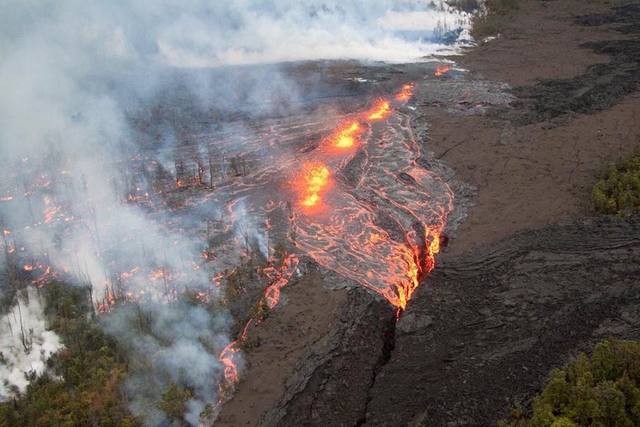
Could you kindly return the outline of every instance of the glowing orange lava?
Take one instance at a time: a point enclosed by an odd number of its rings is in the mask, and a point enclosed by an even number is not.
[[[334,139],[334,143],[335,147],[342,148],[350,148],[355,144],[358,137],[362,131],[362,127],[358,122],[354,121],[339,129]]]
[[[306,215],[292,217],[296,238],[296,246],[320,264],[353,280],[384,297],[399,310],[403,310],[422,280],[435,266],[435,257],[440,249],[440,235],[452,206],[453,194],[447,184],[431,172],[416,166],[415,160],[420,157],[421,149],[406,123],[406,115],[401,112],[392,115],[393,108],[411,100],[415,85],[410,83],[402,86],[393,98],[378,99],[371,108],[358,114],[359,120],[346,121],[339,125],[328,139],[330,146],[344,149],[331,152],[332,158],[322,158],[323,150],[314,151],[311,162],[323,161],[323,174],[308,168],[294,178],[298,192],[299,207],[306,208],[324,206],[332,215],[321,217]],[[345,150],[357,144],[365,155],[366,168],[356,187],[346,187],[342,181],[337,181],[330,200],[322,200],[322,193],[327,191],[323,183],[325,176],[338,175],[354,156],[353,150]],[[372,197],[375,205],[388,206],[395,211],[398,224],[405,235],[404,243],[392,239],[385,229],[378,226],[372,206],[353,196],[360,191],[360,186],[371,189],[367,197]],[[388,126],[370,126],[375,122],[389,120]],[[424,234],[420,236],[415,229],[417,224],[422,225]],[[407,181],[397,180],[400,172],[407,176]],[[367,144],[368,138],[375,138],[376,144]],[[363,135],[365,129],[369,130],[366,139]]]
[[[218,409],[229,397],[229,392],[232,391],[239,380],[238,359],[240,350],[240,344],[245,341],[251,328],[257,326],[262,320],[251,318],[245,325],[240,336],[237,340],[231,341],[221,352],[217,359],[224,365],[224,380],[220,387],[220,399],[218,403]],[[279,302],[281,289],[288,284],[296,270],[299,262],[298,257],[294,254],[288,254],[283,259],[279,267],[272,265],[265,268],[263,272],[269,279],[271,283],[264,291],[263,298],[269,309],[273,309]]]
[[[298,260],[297,256],[290,254],[284,258],[282,265],[280,269],[271,268],[270,270],[266,270],[265,272],[272,280],[272,284],[267,287],[264,293],[265,300],[269,309],[273,309],[279,302],[281,289],[288,284],[298,265]]]
[[[410,83],[411,84],[405,84],[397,94],[396,93],[395,99],[400,102],[405,102],[409,100],[413,95],[413,93],[414,85]]]
[[[372,109],[367,112],[366,115],[367,120],[372,121],[380,121],[385,119],[389,116],[391,112],[391,108],[390,104],[387,100],[381,99],[376,102],[372,108]]]
[[[449,72],[452,68],[450,65],[441,65],[443,66],[438,66],[436,67],[436,71],[434,72],[434,76],[439,77]]]
[[[304,168],[301,193],[300,205],[306,208],[313,208],[318,206],[321,201],[321,194],[326,191],[330,181],[330,172],[328,167],[323,164],[311,164]]]
[[[218,360],[223,364],[224,368],[224,376],[226,384],[236,384],[239,378],[238,373],[237,362],[233,359],[235,359],[236,355],[240,350],[238,346],[238,340],[229,343],[223,350],[220,354]]]

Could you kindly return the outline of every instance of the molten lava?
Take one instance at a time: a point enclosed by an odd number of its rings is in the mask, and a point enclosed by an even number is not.
[[[231,342],[223,349],[218,358],[224,367],[224,380],[220,387],[220,399],[218,403],[218,407],[224,404],[229,395],[239,380],[238,360],[240,351],[240,345],[247,339],[250,329],[258,325],[263,320],[251,318],[246,323],[239,338]],[[271,282],[266,288],[263,295],[263,300],[269,309],[275,308],[279,302],[281,289],[289,283],[298,266],[299,260],[295,254],[289,254],[284,256],[283,260],[279,266],[271,265],[265,268],[263,272]]]
[[[358,137],[362,133],[362,127],[358,122],[354,121],[339,129],[337,134],[334,139],[333,138],[335,147],[340,148],[350,148],[354,146]]]
[[[232,341],[225,347],[218,357],[219,361],[223,364],[224,368],[224,376],[226,384],[236,384],[239,378],[236,358],[238,357],[237,354],[240,350],[238,345],[238,341]]]
[[[298,264],[298,257],[292,254],[288,254],[284,259],[280,268],[278,269],[272,267],[271,269],[265,269],[265,273],[270,277],[272,283],[266,289],[264,293],[264,298],[269,309],[273,309],[279,302],[281,289],[288,284],[296,269]]]
[[[406,102],[412,98],[413,94],[414,85],[410,83],[403,85],[403,86],[400,91],[396,94],[395,99],[400,102]]]
[[[378,121],[385,120],[391,113],[391,108],[390,104],[387,100],[381,99],[374,104],[373,108],[366,113],[366,119],[370,121]]]
[[[104,295],[96,308],[99,313],[108,312],[117,304],[155,296],[162,302],[175,301],[179,295],[179,284],[191,276],[189,270],[217,272],[195,294],[196,298],[205,303],[216,298],[228,268],[236,263],[239,250],[252,251],[248,232],[237,225],[245,218],[261,218],[266,226],[256,227],[255,234],[260,234],[260,247],[270,264],[262,272],[266,285],[258,307],[276,308],[280,300],[282,288],[290,282],[297,272],[298,254],[287,254],[277,263],[271,255],[271,244],[281,238],[299,254],[304,254],[322,266],[382,296],[399,309],[404,309],[424,276],[434,268],[436,255],[440,249],[440,237],[452,204],[452,194],[446,183],[437,175],[421,166],[423,143],[415,138],[408,113],[399,107],[413,96],[414,84],[406,84],[393,96],[375,101],[371,108],[355,112],[327,131],[327,120],[295,127],[285,124],[270,125],[263,138],[238,143],[238,152],[229,163],[210,163],[211,190],[204,196],[183,190],[193,185],[202,185],[202,167],[197,161],[192,174],[167,180],[165,185],[149,191],[137,186],[128,193],[129,202],[159,207],[164,205],[152,205],[162,191],[180,195],[180,209],[210,212],[205,204],[226,206],[220,217],[206,221],[206,235],[209,242],[220,236],[221,243],[209,243],[195,260],[181,262],[184,268],[163,266],[160,262],[138,266],[126,262],[114,269],[114,283],[106,283]],[[239,379],[240,352],[249,332],[262,321],[257,317],[249,320],[235,341],[229,342],[218,355],[224,369],[221,404]],[[65,212],[70,206],[52,197],[45,198],[41,226],[62,226],[75,217]],[[39,262],[19,263],[38,286],[60,273]],[[12,231],[3,230],[6,254],[24,250],[13,239]],[[321,133],[326,137],[300,147],[301,135]],[[270,146],[286,141],[294,150],[264,150],[265,138]],[[263,157],[257,167],[250,160],[251,150]],[[293,183],[282,185],[282,176],[291,178]],[[222,176],[215,187],[214,175],[216,171]],[[275,213],[274,218],[283,218],[271,224],[269,215]],[[144,289],[133,288],[134,284],[144,282]],[[440,76],[449,70],[448,66],[439,70]],[[50,185],[43,178],[41,187]],[[3,195],[0,201],[11,200]]]
[[[447,214],[451,210],[453,196],[447,184],[432,172],[418,165],[417,160],[421,158],[421,146],[413,136],[408,116],[399,112],[394,114],[394,107],[409,100],[413,94],[414,84],[405,84],[392,100],[379,98],[369,110],[356,115],[361,119],[343,122],[329,139],[334,147],[350,148],[356,146],[363,156],[347,174],[341,174],[356,156],[353,149],[340,151],[340,158],[335,158],[336,150],[328,152],[333,156],[325,158],[326,151],[318,150],[310,152],[308,161],[322,164],[322,169],[307,167],[293,179],[304,184],[297,184],[299,201],[305,215],[292,216],[292,225],[296,238],[295,245],[321,265],[342,275],[383,296],[392,304],[403,310],[423,277],[433,269]],[[334,175],[345,179],[337,180],[329,198],[325,200],[320,196],[328,191],[324,181]],[[380,214],[384,215],[384,222],[390,223],[405,237],[400,237],[397,232],[392,237],[387,229],[380,227]],[[318,210],[308,211],[309,206],[322,206],[331,215],[314,215]],[[385,121],[385,126],[371,126],[375,122]]]
[[[310,164],[305,167],[302,178],[303,184],[301,191],[300,205],[306,208],[313,208],[318,206],[321,201],[321,194],[326,191],[330,181],[330,172],[327,166],[323,164]]]
[[[452,68],[450,65],[440,65],[436,67],[436,71],[434,72],[434,76],[439,77],[449,72]]]

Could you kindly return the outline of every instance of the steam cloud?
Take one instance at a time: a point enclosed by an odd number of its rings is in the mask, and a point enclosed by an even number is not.
[[[248,64],[273,64],[283,61],[344,58],[398,62],[416,60],[444,47],[433,38],[466,18],[460,14],[433,8],[431,1],[407,0],[299,1],[295,0],[167,1],[98,1],[6,0],[0,6],[0,198],[0,220],[10,234],[8,246],[25,258],[46,258],[57,270],[69,272],[79,282],[91,282],[95,302],[103,300],[107,287],[113,285],[115,273],[139,266],[132,274],[130,293],[147,292],[136,307],[122,307],[104,318],[105,329],[121,340],[135,362],[126,384],[133,413],[144,417],[149,426],[159,424],[165,416],[152,403],[171,381],[194,389],[194,398],[189,403],[189,421],[196,426],[201,409],[214,401],[222,368],[214,355],[228,342],[229,315],[221,311],[214,313],[180,302],[168,303],[160,282],[155,281],[156,293],[147,291],[152,274],[160,267],[182,288],[209,288],[212,272],[192,268],[190,261],[199,258],[204,246],[194,230],[170,229],[164,224],[182,222],[182,227],[190,226],[189,217],[171,217],[123,204],[121,187],[128,184],[121,164],[137,154],[148,136],[133,130],[131,117],[145,117],[152,106],[162,103],[164,94],[184,93],[205,108],[216,107],[241,110],[251,104],[251,113],[280,112],[281,105],[295,102],[300,89],[277,66],[239,67]],[[46,331],[39,301],[30,295],[29,304],[18,302],[25,325],[34,330],[33,350],[22,355],[15,333],[15,308],[0,321],[0,344],[9,363],[0,368],[0,381],[23,390],[27,381],[17,373],[29,368],[42,372],[46,358],[62,346],[56,335]],[[177,128],[170,125],[149,144],[161,151],[175,147]],[[263,252],[267,245],[240,205],[241,229],[251,233]],[[146,331],[129,327],[141,311],[150,320]],[[173,159],[162,155],[157,160],[171,171]],[[0,397],[10,392],[0,384]],[[140,182],[137,186],[148,189],[150,183]]]

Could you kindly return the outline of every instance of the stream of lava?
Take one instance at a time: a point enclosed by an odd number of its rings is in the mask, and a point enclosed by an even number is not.
[[[203,188],[202,167],[197,161],[195,178],[177,177],[171,181],[171,189],[156,190],[163,197],[156,197],[153,189],[137,188],[126,200],[160,211],[168,206],[157,201],[176,192],[181,200],[180,208],[172,208],[167,229],[176,228],[179,233],[189,233],[176,218],[202,218],[207,225],[207,241],[217,240],[203,251],[202,259],[181,263],[183,271],[172,271],[160,265],[135,265],[135,260],[113,260],[105,255],[110,253],[109,246],[98,252],[115,279],[96,300],[98,313],[108,312],[116,303],[152,298],[168,302],[176,300],[180,292],[189,290],[189,273],[206,270],[216,273],[212,281],[194,289],[196,298],[204,302],[211,301],[227,272],[237,265],[238,255],[252,251],[243,221],[248,217],[266,225],[253,232],[263,236],[266,243],[259,248],[269,265],[261,270],[268,283],[259,302],[271,310],[278,305],[282,288],[288,284],[298,269],[299,255],[307,255],[320,265],[384,297],[401,312],[406,306],[423,277],[435,267],[435,255],[440,251],[440,237],[453,203],[453,193],[438,174],[424,167],[430,165],[413,133],[405,104],[413,98],[414,84],[405,84],[397,94],[374,101],[370,108],[341,117],[335,126],[325,118],[303,116],[286,121],[266,123],[260,138],[244,140],[234,146],[232,167],[219,167],[222,182],[211,184],[208,191],[187,192],[194,181]],[[260,323],[260,318],[251,318],[243,327],[239,336],[224,347],[217,357],[225,370],[216,411],[229,397],[238,380],[241,348],[251,330]],[[71,228],[78,217],[67,211],[65,204],[45,196],[42,204],[43,216],[37,226]],[[20,267],[40,287],[49,279],[73,270],[57,265],[57,272],[44,263],[28,262]],[[271,255],[270,241],[275,242],[279,237],[287,240],[295,253],[284,254],[277,262]],[[5,253],[26,252],[8,228],[2,234]],[[262,159],[256,168],[238,159],[252,156]],[[310,133],[327,135],[319,141],[300,141]],[[225,207],[218,219],[211,219],[211,213],[221,206]],[[0,197],[1,203],[14,203],[12,194]],[[25,191],[25,197],[31,201],[33,191]],[[181,155],[194,158],[188,148]],[[221,141],[208,140],[209,148]]]
[[[408,117],[397,110],[412,97],[413,85],[407,84],[391,99],[380,99],[369,109],[346,120],[337,127],[336,131],[305,159],[304,163],[317,165],[293,177],[293,186],[297,195],[299,210],[293,221],[295,245],[323,266],[353,280],[385,297],[389,302],[400,309],[404,309],[422,277],[433,269],[447,215],[452,208],[453,195],[448,186],[436,174],[421,167],[417,162],[422,156],[421,148],[413,136]],[[329,181],[333,185],[317,185]]]
[[[299,170],[290,174],[290,184],[295,200],[290,216],[292,244],[321,265],[340,274],[381,295],[401,311],[412,296],[422,277],[433,269],[447,215],[452,208],[453,195],[448,186],[436,174],[418,165],[422,155],[421,147],[412,134],[408,116],[397,110],[412,98],[414,84],[407,84],[391,99],[378,99],[371,108],[343,119],[316,149],[305,151],[296,161]],[[225,381],[221,388],[220,406],[238,381],[238,358],[240,346],[257,321],[249,320],[238,339],[230,343],[218,357],[224,366]],[[298,258],[289,254],[280,267],[271,270],[271,284],[266,290],[263,297],[270,308],[277,306],[281,288],[287,284],[297,266]]]

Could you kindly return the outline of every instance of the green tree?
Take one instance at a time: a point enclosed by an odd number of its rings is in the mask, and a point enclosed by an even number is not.
[[[523,427],[613,426],[640,426],[640,342],[632,341],[620,341],[611,339],[599,343],[590,358],[583,353],[574,361],[560,369],[552,371],[543,391],[533,400],[531,417],[525,417],[521,411],[514,411],[511,420],[498,422],[500,426]]]
[[[617,214],[621,216],[625,216],[640,211],[640,153],[637,153],[629,158],[614,165],[610,166],[607,172],[594,186],[592,190],[592,200],[595,210],[601,213],[610,214]]]

